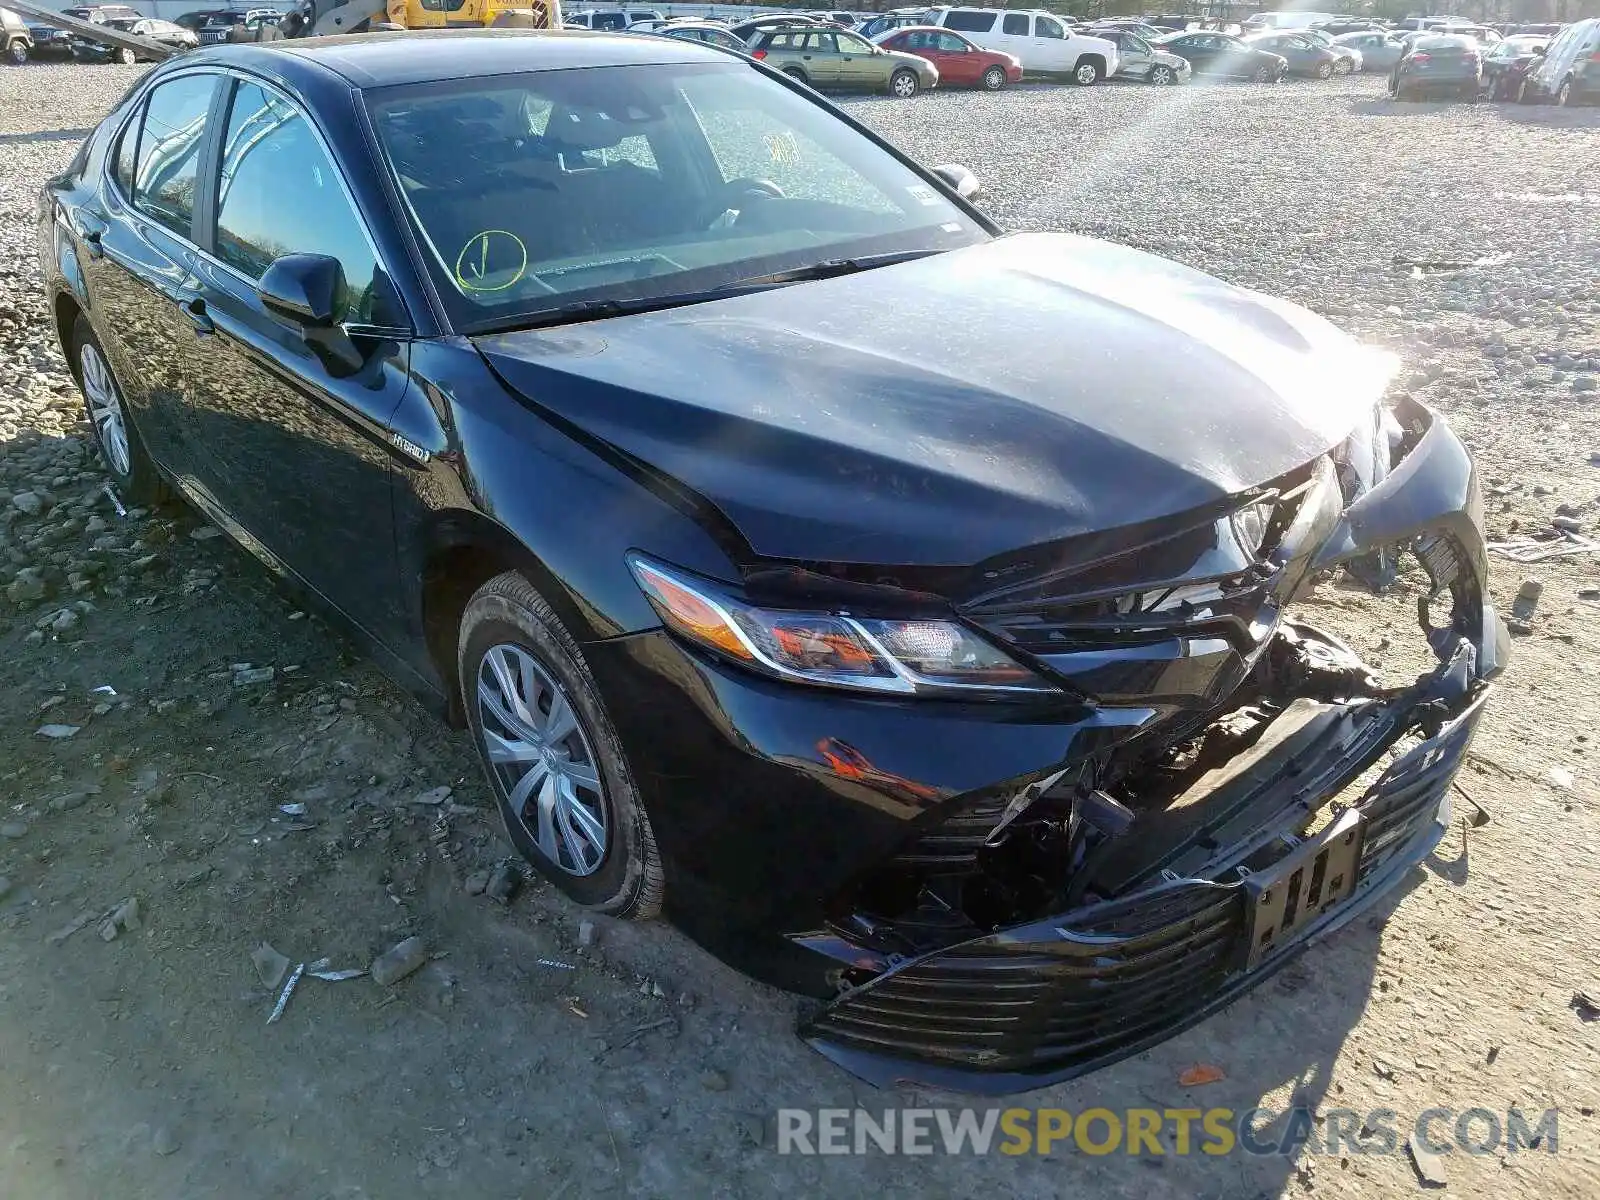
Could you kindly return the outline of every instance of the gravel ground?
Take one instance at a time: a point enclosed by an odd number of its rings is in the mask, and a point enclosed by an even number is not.
[[[741,979],[665,927],[594,922],[532,882],[504,906],[477,894],[505,853],[468,751],[188,513],[113,514],[38,298],[32,227],[36,190],[139,71],[43,64],[0,71],[0,779],[0,1192],[23,1197],[763,1196],[792,1194],[1221,1196],[1396,1195],[1420,1186],[1403,1156],[1056,1156],[1013,1160],[779,1157],[772,1149],[776,1108],[948,1102],[949,1098],[871,1093],[792,1039],[793,1002]],[[1496,539],[1543,531],[1557,513],[1592,529],[1600,512],[1600,189],[1593,175],[1600,111],[1390,104],[1375,79],[1317,85],[1053,88],[847,101],[852,113],[928,162],[963,161],[986,182],[988,208],[1008,227],[1082,230],[1176,257],[1234,282],[1291,296],[1397,353],[1400,385],[1446,411],[1480,456]],[[1576,988],[1600,996],[1592,927],[1600,885],[1593,747],[1600,654],[1595,558],[1577,556],[1525,568],[1497,559],[1500,603],[1535,569],[1544,586],[1463,782],[1495,819],[1449,840],[1377,919],[1355,923],[1218,1017],[1138,1058],[1027,1102],[1062,1107],[1391,1108],[1561,1108],[1560,1152],[1448,1156],[1448,1195],[1596,1196],[1596,1029],[1568,1005]],[[394,988],[306,980],[278,1024],[250,953],[265,940],[291,958],[358,964],[412,933],[435,951],[427,967]],[[1327,586],[1309,603],[1395,678],[1420,663],[1411,576],[1382,600]],[[1222,1067],[1222,1081],[1185,1088],[1178,1076],[1196,1062]],[[36,735],[45,723],[80,727],[62,741]]]

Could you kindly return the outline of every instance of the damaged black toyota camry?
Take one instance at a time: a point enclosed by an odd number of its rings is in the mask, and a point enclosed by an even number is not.
[[[500,32],[331,39],[202,50],[155,69],[137,85],[42,196],[38,239],[50,305],[107,464],[122,492],[142,501],[175,492],[355,630],[390,672],[470,729],[518,849],[579,903],[624,917],[666,914],[718,954],[761,978],[815,998],[801,1036],[858,1076],[1001,1092],[1062,1080],[1130,1054],[1210,1013],[1390,886],[1431,850],[1448,818],[1448,793],[1507,647],[1488,595],[1478,485],[1468,452],[1439,416],[1415,402],[1386,403],[1388,363],[1305,310],[1113,244],[1061,235],[1003,235],[969,202],[977,181],[958,167],[924,170],[805,88],[749,61],[678,40]],[[1385,686],[1339,638],[1294,618],[1295,595],[1335,569],[1381,584],[1404,554],[1432,581],[1417,616],[1437,666],[1403,686]]]

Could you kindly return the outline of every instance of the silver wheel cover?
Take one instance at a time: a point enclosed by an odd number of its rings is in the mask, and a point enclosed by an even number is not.
[[[80,369],[88,413],[107,463],[118,476],[126,477],[132,469],[127,427],[120,397],[109,369],[97,348],[91,343],[85,343],[80,350]]]

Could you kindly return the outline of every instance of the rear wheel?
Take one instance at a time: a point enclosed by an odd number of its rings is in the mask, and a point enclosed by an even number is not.
[[[1554,103],[1558,106],[1564,107],[1569,105],[1572,93],[1572,81],[1568,79],[1562,82],[1555,95],[1554,99]]]
[[[804,70],[798,67],[791,66],[783,68],[783,73],[793,79],[803,84],[809,85],[809,79]]]
[[[1156,65],[1151,71],[1148,77],[1148,82],[1157,86],[1170,86],[1176,81],[1176,74],[1170,67],[1163,65]]]
[[[133,50],[126,48],[119,48],[114,55],[117,62],[123,65],[134,65],[136,62],[136,55]]]
[[[23,65],[28,61],[29,53],[27,45],[21,39],[14,39],[6,45],[5,55],[6,61],[13,65]]]
[[[1089,86],[1098,82],[1101,77],[1101,69],[1096,62],[1089,61],[1080,61],[1074,69],[1072,74],[1073,82],[1080,86]]]
[[[489,581],[475,593],[462,614],[458,647],[458,673],[462,703],[481,760],[495,794],[511,841],[533,866],[581,905],[623,917],[643,919],[660,912],[665,882],[656,843],[621,746],[578,644],[524,576],[510,571]]]
[[[1001,90],[1007,82],[1004,70],[997,66],[992,66],[984,72],[981,82],[984,89],[991,91]]]
[[[916,74],[908,69],[901,69],[894,72],[890,80],[889,89],[894,96],[901,99],[908,99],[916,95],[920,87]]]
[[[122,495],[135,504],[150,506],[167,498],[167,490],[132,424],[120,390],[103,350],[87,319],[80,314],[73,328],[72,359],[85,401],[85,411],[103,462]]]

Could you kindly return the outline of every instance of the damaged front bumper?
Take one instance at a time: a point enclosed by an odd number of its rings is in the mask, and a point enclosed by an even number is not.
[[[905,1081],[993,1095],[1047,1085],[1095,1070],[1185,1029],[1252,987],[1311,940],[1352,918],[1431,852],[1449,822],[1449,790],[1506,656],[1508,639],[1490,601],[1477,485],[1468,452],[1443,422],[1414,407],[1404,454],[1354,501],[1302,516],[1315,544],[1304,555],[1305,573],[1402,549],[1414,552],[1434,583],[1418,614],[1439,666],[1405,687],[1382,689],[1346,645],[1314,628],[1277,618],[1245,673],[1207,714],[1209,727],[1168,720],[1158,756],[1135,740],[1094,761],[1068,759],[1021,791],[925,828],[912,851],[855,885],[822,929],[793,940],[837,962],[840,994],[803,1023],[801,1036],[821,1053],[863,1079],[882,1085]],[[1140,765],[1111,784],[1106,764],[1143,753]],[[1429,604],[1448,593],[1451,612],[1443,626],[1432,625]],[[1179,640],[1176,658],[1192,665],[1194,641]],[[1148,648],[1130,658],[1142,668],[1152,657]]]

